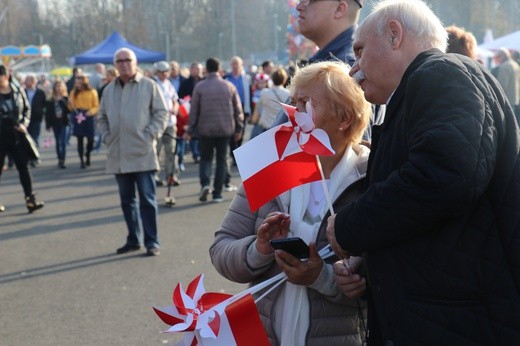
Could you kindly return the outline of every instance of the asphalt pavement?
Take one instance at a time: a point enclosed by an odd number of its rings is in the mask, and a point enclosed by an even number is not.
[[[186,171],[180,175],[181,185],[173,189],[177,204],[171,208],[164,206],[166,187],[158,187],[159,213],[159,234],[161,245],[161,255],[156,257],[144,257],[145,250],[122,255],[116,255],[116,249],[124,244],[127,232],[120,207],[115,178],[104,171],[106,157],[104,151],[93,154],[91,167],[81,170],[76,151],[76,142],[73,138],[67,152],[66,169],[58,169],[54,148],[42,148],[42,163],[32,170],[34,190],[39,198],[45,201],[45,207],[31,214],[27,213],[20,183],[15,169],[4,171],[0,183],[0,202],[8,208],[0,216],[0,346],[53,345],[169,345],[179,340],[179,336],[159,333],[167,327],[155,314],[151,306],[166,306],[172,304],[172,291],[179,281],[184,287],[201,272],[205,275],[204,284],[207,291],[233,293],[243,290],[246,286],[233,283],[220,276],[211,265],[208,250],[214,235],[233,197],[235,192],[223,192],[223,203],[199,203],[198,167],[188,154],[186,158]],[[240,181],[237,171],[233,170],[233,181],[237,186]]]

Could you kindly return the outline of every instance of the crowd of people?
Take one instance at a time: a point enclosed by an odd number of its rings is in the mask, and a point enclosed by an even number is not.
[[[297,7],[300,32],[320,49],[293,72],[268,60],[247,72],[241,56],[231,57],[227,73],[218,57],[192,63],[184,76],[177,62],[158,61],[151,70],[139,68],[135,52],[123,47],[114,54],[113,69],[99,63],[89,79],[78,67],[69,81],[55,80],[47,99],[31,75],[24,80],[25,91],[10,77],[7,68],[0,64],[0,165],[9,154],[17,168],[30,213],[44,206],[33,193],[29,166],[37,167],[39,160],[29,160],[23,139],[28,132],[38,144],[42,122],[54,133],[58,167],[64,170],[66,146],[70,136],[76,136],[81,169],[88,168],[92,151],[104,143],[107,153],[106,172],[115,176],[128,235],[118,254],[138,251],[144,244],[147,256],[159,256],[157,185],[178,186],[188,148],[199,169],[199,202],[223,202],[223,191],[237,191],[217,232],[209,253],[216,270],[228,279],[242,283],[258,283],[284,271],[287,281],[258,302],[258,310],[272,345],[514,345],[520,343],[520,208],[520,67],[508,49],[497,50],[494,69],[488,70],[477,57],[475,36],[456,26],[444,27],[432,10],[422,0],[382,0],[358,27],[364,0],[299,0]],[[252,213],[243,186],[232,185],[230,166],[236,164],[232,152],[247,140],[286,120],[277,103],[292,103],[300,113],[312,109],[315,127],[325,130],[336,154],[319,158],[326,182],[305,184],[288,190]],[[306,261],[271,247],[270,240],[298,236],[311,246]],[[330,245],[336,255],[324,261],[317,252]],[[331,196],[335,212],[326,204],[326,195]],[[175,205],[173,194],[167,204]],[[244,132],[249,123],[252,133]]]

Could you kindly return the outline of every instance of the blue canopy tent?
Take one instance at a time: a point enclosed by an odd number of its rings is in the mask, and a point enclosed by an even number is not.
[[[118,32],[114,31],[110,36],[100,43],[84,52],[70,58],[71,65],[79,65],[101,63],[109,64],[113,63],[113,54],[119,49],[125,47],[134,51],[137,57],[138,63],[151,63],[163,60],[166,58],[164,53],[156,51],[145,50],[130,43],[120,34]]]

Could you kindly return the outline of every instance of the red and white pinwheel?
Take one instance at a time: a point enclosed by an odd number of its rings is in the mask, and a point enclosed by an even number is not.
[[[197,341],[195,337],[195,329],[199,332],[202,337],[217,337],[220,326],[220,316],[216,313],[211,308],[231,297],[231,295],[219,293],[206,293],[203,284],[203,273],[191,281],[184,293],[180,282],[175,288],[173,292],[173,305],[163,308],[153,308],[162,321],[171,326],[165,333],[174,332],[188,332],[186,338],[191,340],[186,344],[191,345],[197,345]]]
[[[304,152],[311,155],[332,156],[336,152],[332,149],[329,138],[325,131],[321,129],[315,128],[314,117],[314,110],[310,99],[306,104],[306,112],[298,112],[295,107],[281,103],[283,107],[284,111],[287,115],[291,124],[290,126],[282,125],[275,134],[275,139],[279,157],[281,161],[286,157],[300,151]]]
[[[165,333],[174,333],[181,332],[185,333],[184,346],[247,346],[251,345],[268,346],[269,342],[261,321],[252,296],[249,292],[233,296],[219,293],[206,293],[203,284],[203,275],[201,274],[190,283],[185,292],[179,283],[175,288],[173,294],[173,306],[162,308],[153,307],[155,311],[162,321],[171,326]]]

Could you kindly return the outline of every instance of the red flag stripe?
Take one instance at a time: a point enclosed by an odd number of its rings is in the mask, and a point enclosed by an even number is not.
[[[254,211],[272,199],[293,187],[321,179],[319,168],[317,164],[316,157],[302,152],[290,156],[281,161],[274,162],[256,173],[243,182],[246,193],[251,210]]]

